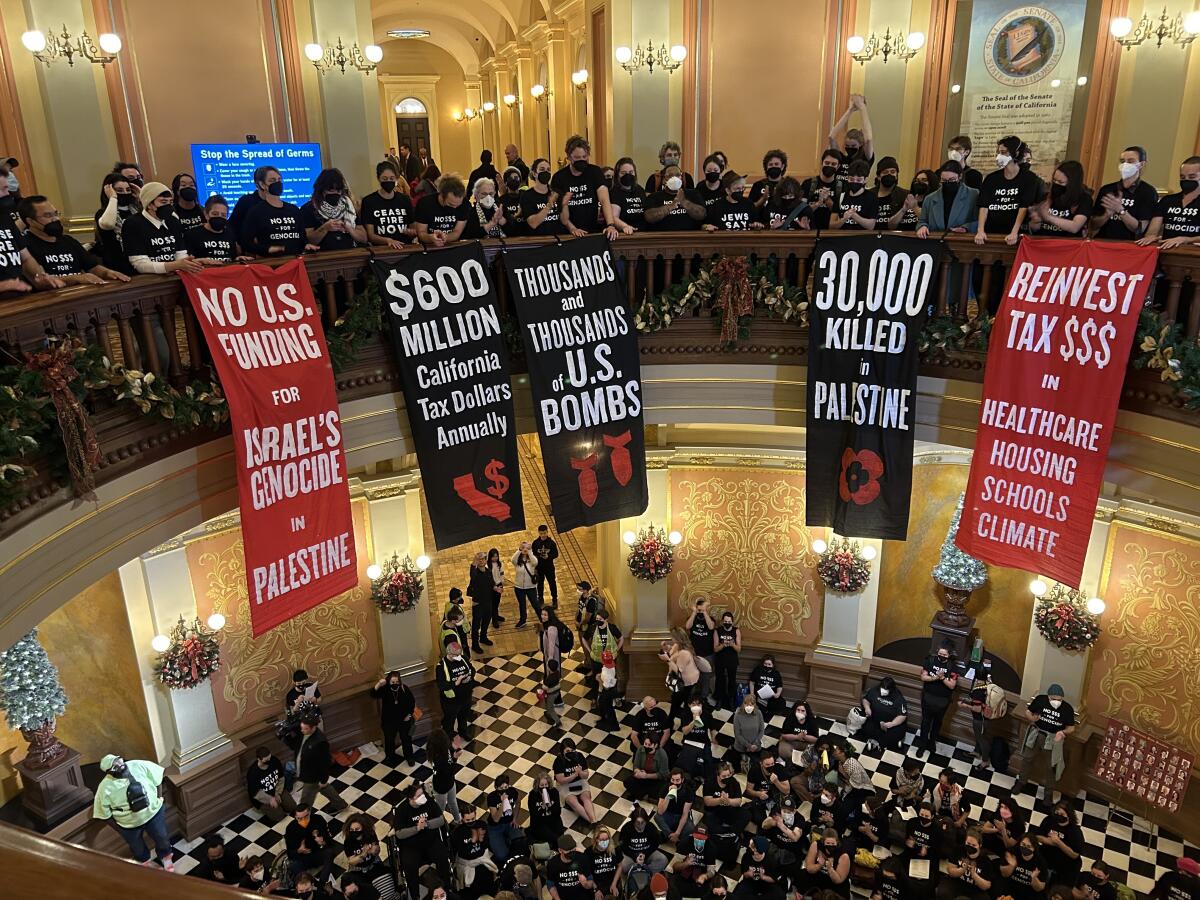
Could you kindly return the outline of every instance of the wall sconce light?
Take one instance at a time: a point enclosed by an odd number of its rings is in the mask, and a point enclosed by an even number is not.
[[[153,636],[151,643],[152,649],[157,653],[164,653],[171,645],[170,639],[167,635],[161,634]]]
[[[422,554],[415,559],[417,567],[422,571],[426,571],[431,565],[431,559],[428,555]]]
[[[550,97],[552,93],[546,86],[540,83],[534,83],[530,89],[530,93],[534,100],[539,103],[545,102],[546,98]]]
[[[367,578],[373,581],[379,578],[382,574],[382,567],[377,564],[371,564],[366,569]]]
[[[1029,590],[1034,596],[1039,598],[1045,595],[1048,591],[1048,587],[1045,582],[1039,579],[1035,579],[1030,583]]]
[[[884,63],[893,55],[907,63],[925,45],[926,37],[923,32],[913,32],[905,36],[903,32],[898,30],[896,34],[892,35],[889,27],[881,39],[874,31],[865,39],[859,35],[853,35],[846,41],[846,49],[855,60],[864,65],[877,56],[881,56]]]
[[[1139,45],[1149,39],[1155,39],[1155,46],[1160,49],[1165,41],[1170,40],[1182,48],[1188,46],[1200,32],[1200,11],[1193,11],[1186,15],[1178,14],[1172,19],[1165,8],[1156,20],[1152,20],[1144,12],[1136,27],[1129,17],[1116,17],[1111,20],[1109,30],[1113,38],[1127,50]]]
[[[361,51],[356,42],[351,48],[346,48],[340,35],[335,45],[325,48],[318,43],[305,44],[304,50],[305,56],[322,75],[336,68],[344,75],[349,65],[366,75],[373,72],[383,57],[383,49],[377,45],[369,44]]]
[[[502,96],[502,101],[506,107],[511,110],[520,106],[520,100],[515,94],[509,93]]]
[[[877,555],[877,549],[872,545],[866,545],[862,547],[861,553],[864,559],[871,561],[875,559]]]
[[[472,107],[465,107],[461,112],[455,111],[452,115],[454,122],[461,124],[468,124],[473,121],[481,115],[480,111]]]
[[[582,92],[586,91],[589,75],[587,69],[582,69],[571,74],[572,83],[576,89]]]
[[[73,38],[64,23],[60,34],[52,32],[48,35],[38,30],[27,31],[21,36],[22,44],[37,60],[48,66],[57,58],[64,58],[70,67],[75,65],[75,57],[80,57],[92,63],[104,66],[115,60],[122,47],[121,37],[112,33],[103,33],[98,36],[99,49],[85,30],[78,38]]]
[[[207,622],[208,627],[213,631],[219,631],[226,625],[226,619],[224,615],[218,612],[215,612],[208,617]]]
[[[637,538],[635,532],[631,530],[628,530],[623,533],[622,538],[623,542],[628,546],[632,546],[635,542]]]
[[[669,543],[673,546],[677,546],[682,543],[683,537],[680,531],[674,530],[669,533],[668,538]]]
[[[828,547],[827,542],[824,540],[819,538],[812,541],[812,549],[815,554],[820,555],[826,551]]]
[[[669,50],[664,42],[655,51],[652,40],[648,40],[645,48],[639,47],[618,46],[613,53],[617,61],[631,76],[644,65],[652,75],[656,65],[669,74],[678,69],[686,58],[688,51],[684,45],[672,45]]]
[[[493,114],[496,110],[496,105],[493,101],[488,101],[483,103],[481,109],[482,113],[487,114]]]

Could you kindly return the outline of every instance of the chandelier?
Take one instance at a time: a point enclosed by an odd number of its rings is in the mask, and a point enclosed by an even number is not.
[[[74,66],[76,56],[95,64],[105,66],[116,59],[116,55],[122,48],[122,41],[118,35],[111,33],[101,33],[98,38],[99,48],[85,31],[77,38],[73,37],[64,23],[60,34],[52,32],[48,35],[38,30],[27,31],[22,36],[22,44],[39,61],[48,66],[54,61],[60,58],[65,59],[69,66]]]
[[[1181,47],[1187,47],[1200,31],[1200,11],[1194,11],[1185,16],[1178,14],[1172,19],[1165,8],[1156,20],[1151,20],[1144,12],[1136,27],[1129,17],[1116,17],[1110,21],[1110,34],[1127,50],[1139,45],[1149,39],[1154,38],[1156,47],[1161,48],[1164,42],[1170,40]]]
[[[652,40],[648,40],[646,46],[632,49],[626,46],[617,46],[614,54],[617,61],[631,76],[644,65],[652,75],[656,66],[670,74],[680,67],[687,56],[687,48],[682,45],[672,45],[668,51],[664,41],[655,51]]]
[[[921,32],[912,32],[906,36],[900,29],[894,36],[888,27],[882,39],[873,31],[867,39],[859,35],[852,35],[846,42],[847,52],[863,66],[877,56],[881,56],[884,63],[893,55],[907,63],[925,44],[926,36]]]
[[[344,75],[348,66],[356,69],[364,74],[368,74],[376,69],[383,56],[383,49],[377,45],[369,44],[361,51],[356,43],[350,48],[346,48],[340,35],[335,45],[325,48],[318,43],[308,43],[304,48],[305,55],[321,75],[336,68]]]

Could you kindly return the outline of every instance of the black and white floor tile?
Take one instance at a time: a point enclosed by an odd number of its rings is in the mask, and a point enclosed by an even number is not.
[[[541,677],[538,658],[523,654],[508,658],[493,657],[481,664],[475,695],[475,738],[461,757],[457,801],[482,807],[491,784],[499,773],[509,772],[515,788],[524,795],[539,771],[549,766],[557,741],[534,692]],[[1185,854],[1200,859],[1199,849],[1092,794],[1082,793],[1074,800],[1086,841],[1084,859],[1089,862],[1098,856],[1114,868],[1114,878],[1141,894],[1148,894],[1159,876],[1175,867],[1176,858]],[[622,796],[623,779],[632,759],[626,731],[611,733],[598,729],[580,674],[570,662],[565,667],[563,729],[575,739],[592,764],[591,784],[594,801],[610,828],[620,828],[632,810],[632,803]],[[336,775],[337,790],[353,811],[365,812],[379,820],[380,836],[388,830],[382,820],[399,800],[401,791],[415,779],[427,780],[432,772],[424,763],[384,766],[380,749],[366,744],[361,760]],[[953,747],[942,741],[938,754],[923,757],[925,774],[933,778],[947,765],[956,771],[973,809],[992,809],[1013,787],[1014,777],[972,769],[971,747],[960,743]],[[286,823],[272,824],[253,809],[227,822],[222,829],[229,850],[243,857],[281,851]],[[895,752],[861,756],[877,787],[885,790],[905,757]],[[186,873],[195,867],[204,852],[201,840],[177,843],[177,872]],[[729,714],[718,710],[717,717],[723,724],[717,741],[725,747],[733,746]],[[581,843],[588,831],[564,805],[564,821]],[[1037,826],[1044,814],[1032,810],[1034,796],[1028,791],[1017,797]],[[767,734],[777,736],[782,717],[770,721]],[[846,734],[842,723],[822,722],[836,733]],[[318,810],[328,801],[318,796]]]

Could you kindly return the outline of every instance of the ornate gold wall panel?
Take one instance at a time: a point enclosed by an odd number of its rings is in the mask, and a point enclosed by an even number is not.
[[[39,627],[39,636],[58,672],[68,699],[67,711],[58,721],[57,733],[65,743],[81,752],[83,764],[94,763],[107,753],[120,753],[132,758],[154,758],[154,744],[120,580],[117,572],[111,572],[48,617]],[[8,729],[0,713],[0,805],[17,793],[17,777],[13,764],[25,756],[26,743],[19,733]]]
[[[222,666],[211,681],[218,722],[223,732],[234,734],[282,711],[284,696],[291,686],[291,672],[304,667],[327,695],[376,680],[381,664],[380,639],[377,615],[370,594],[370,583],[361,564],[359,585],[254,639],[251,635],[244,557],[240,528],[235,527],[189,543],[186,552],[199,617],[204,620],[215,611],[227,617],[222,642]],[[355,540],[360,563],[368,558],[367,501],[360,499],[352,501]]]
[[[803,473],[761,469],[671,468],[670,475],[671,527],[679,530],[685,538],[676,553],[674,570],[669,577],[670,619],[673,626],[684,623],[693,597],[706,595],[716,607],[733,609],[746,642],[802,648],[814,644],[819,636],[823,596],[810,546],[812,535],[804,524],[806,491]]]
[[[1094,724],[1102,728],[1107,717],[1117,718],[1194,754],[1200,755],[1200,541],[1115,520],[1110,529],[1100,592],[1107,605],[1101,637],[1092,650],[1087,709]]]
[[[903,638],[928,637],[931,617],[941,606],[940,590],[931,578],[959,495],[966,485],[968,466],[956,464],[926,464],[914,466],[912,500],[908,534],[906,542],[885,541],[881,555],[881,582],[876,623],[875,648]],[[1028,642],[1032,600],[1028,587],[1031,575],[1016,570],[989,565],[989,583],[972,594],[968,612],[977,618],[977,629],[985,644],[985,650],[1002,658],[1022,676]]]

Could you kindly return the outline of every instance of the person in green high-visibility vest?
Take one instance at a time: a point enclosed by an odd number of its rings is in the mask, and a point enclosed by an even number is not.
[[[173,851],[166,825],[166,810],[158,789],[163,779],[164,769],[155,763],[141,760],[125,760],[118,755],[110,754],[101,759],[100,767],[105,776],[97,788],[93,808],[93,818],[111,820],[128,844],[136,860],[144,865],[152,865],[151,855],[143,835],[148,832],[153,842],[156,854],[164,869],[174,872]]]

